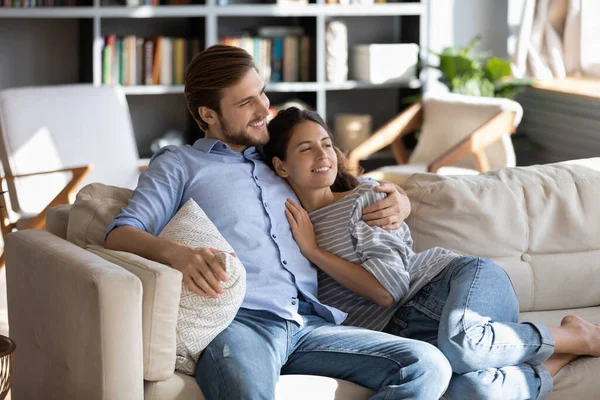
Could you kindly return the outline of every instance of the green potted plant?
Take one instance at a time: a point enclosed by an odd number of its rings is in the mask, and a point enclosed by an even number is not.
[[[475,96],[514,98],[524,87],[532,84],[532,79],[516,79],[512,77],[511,61],[493,56],[491,58],[488,53],[477,53],[473,51],[481,40],[481,36],[477,35],[467,46],[452,46],[444,48],[441,53],[431,52],[439,58],[439,66],[428,66],[439,70],[442,74],[438,80],[446,85],[451,92]]]

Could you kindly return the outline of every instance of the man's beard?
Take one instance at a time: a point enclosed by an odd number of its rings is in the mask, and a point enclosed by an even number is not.
[[[242,130],[234,131],[219,114],[218,118],[221,126],[222,135],[230,145],[247,147],[258,146],[262,146],[268,142],[268,135],[265,135],[265,137],[254,137],[249,134],[246,130]]]

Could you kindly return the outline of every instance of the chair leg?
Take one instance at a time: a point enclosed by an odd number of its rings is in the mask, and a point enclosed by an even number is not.
[[[5,252],[4,248],[1,249],[0,262],[0,270],[5,267]]]

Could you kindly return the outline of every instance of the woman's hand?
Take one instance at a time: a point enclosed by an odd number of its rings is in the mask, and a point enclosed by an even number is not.
[[[320,249],[317,243],[312,223],[306,210],[292,200],[288,199],[286,202],[286,208],[285,212],[295,240],[299,246],[302,254],[310,260]]]
[[[411,211],[410,201],[404,191],[398,186],[388,182],[380,182],[379,186],[375,187],[375,191],[387,193],[387,197],[363,209],[363,219],[369,226],[378,226],[386,230],[392,230],[399,229],[403,222],[409,215]]]

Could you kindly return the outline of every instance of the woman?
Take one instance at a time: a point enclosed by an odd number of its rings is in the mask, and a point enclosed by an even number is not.
[[[378,184],[369,180],[360,182],[347,170],[344,158],[334,146],[330,132],[319,115],[313,112],[290,108],[280,112],[269,124],[270,141],[263,149],[265,157],[277,174],[285,179],[296,193],[301,206],[288,199],[286,213],[294,236],[303,254],[319,268],[319,298],[323,302],[349,313],[345,324],[357,325],[429,342],[439,347],[450,361],[454,375],[445,397],[452,399],[544,399],[552,390],[552,378],[561,368],[580,355],[600,356],[600,328],[575,316],[566,316],[558,328],[531,323],[518,323],[518,301],[510,280],[505,271],[490,260],[464,256],[442,248],[433,248],[417,254],[412,249],[412,239],[406,223],[393,232],[370,226],[361,220],[362,209],[382,197],[372,189]]]

